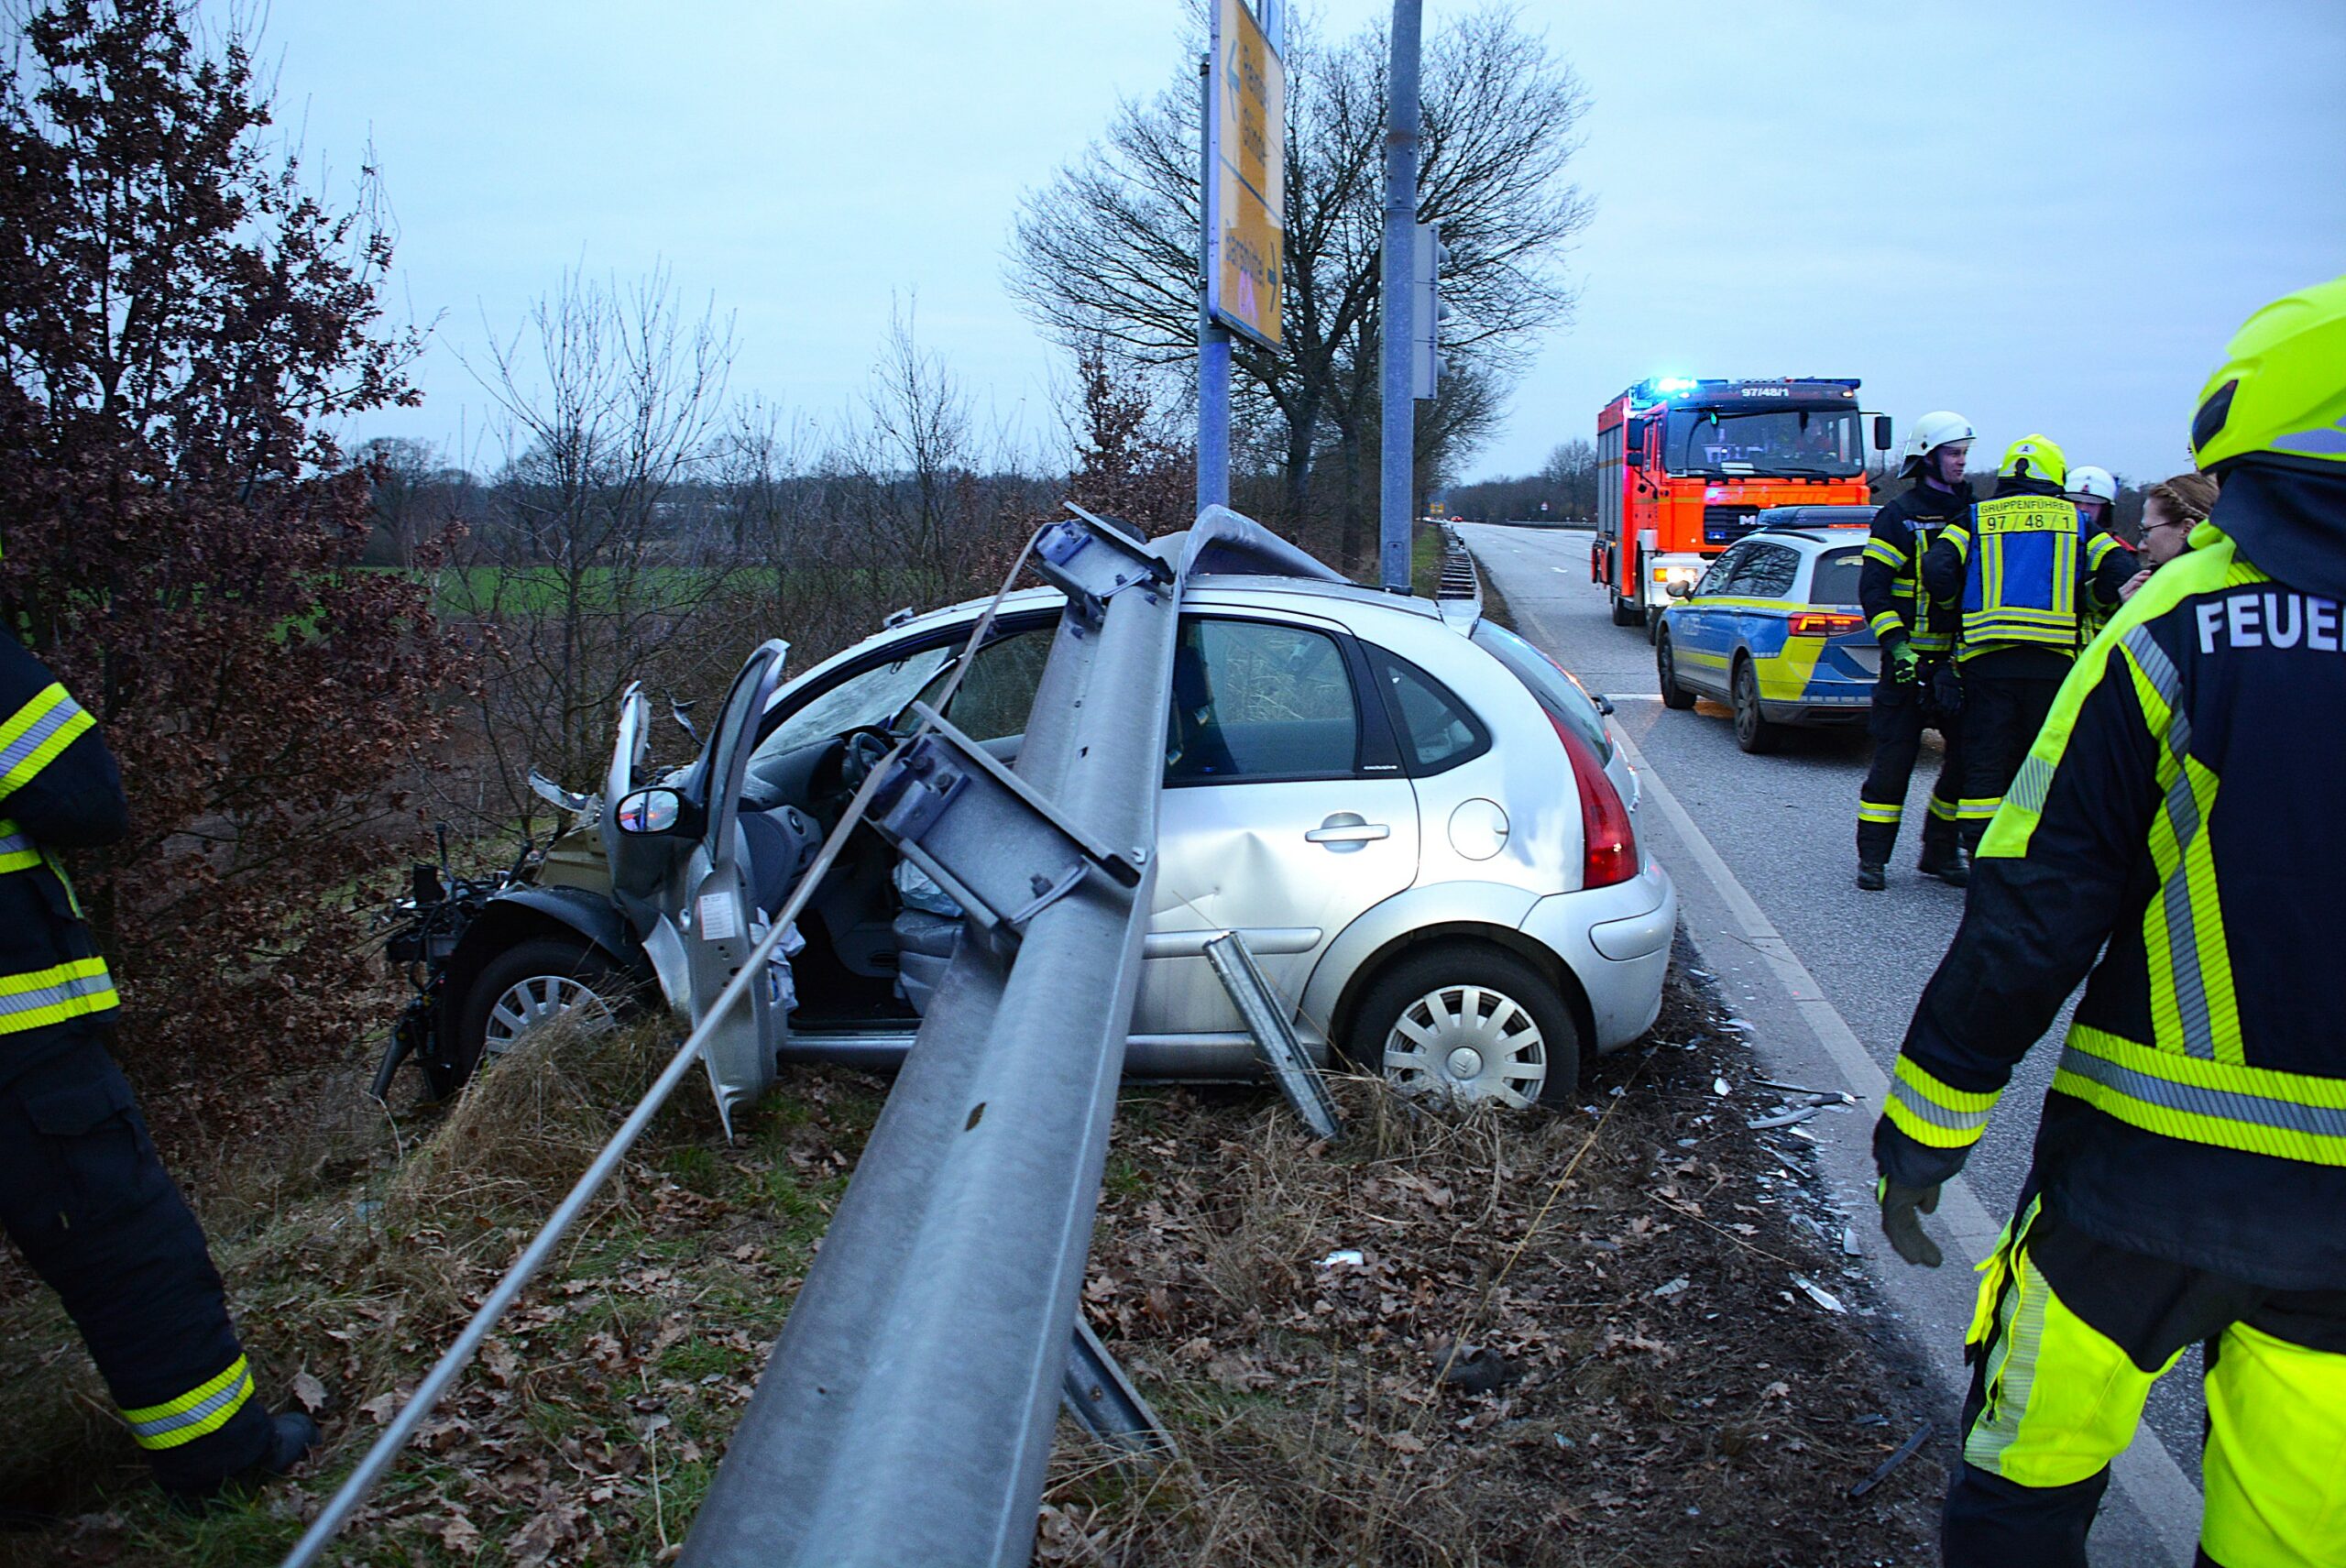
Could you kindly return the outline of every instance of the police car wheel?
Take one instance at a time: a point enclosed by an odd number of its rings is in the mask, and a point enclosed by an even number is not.
[[[1734,725],[1738,746],[1747,753],[1764,754],[1775,751],[1781,740],[1781,727],[1767,718],[1762,708],[1755,664],[1747,657],[1737,662],[1732,680]]]
[[[1672,710],[1683,711],[1691,709],[1696,705],[1696,695],[1680,685],[1675,677],[1673,641],[1665,627],[1658,632],[1656,642],[1656,664],[1661,695],[1666,707]]]

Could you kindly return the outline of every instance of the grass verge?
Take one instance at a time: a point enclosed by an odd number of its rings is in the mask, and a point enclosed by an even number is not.
[[[1372,1080],[1337,1080],[1348,1135],[1316,1144],[1268,1094],[1137,1087],[1124,1098],[1095,1235],[1084,1310],[1175,1432],[1180,1457],[1146,1472],[1123,1465],[1064,1421],[1038,1525],[1037,1560],[1053,1563],[1877,1563],[1925,1562],[1940,1471],[1926,1453],[1857,1504],[1845,1495],[1910,1430],[1927,1397],[1847,1259],[1796,1135],[1753,1132],[1747,1049],[1706,998],[1680,982],[1645,1045],[1593,1065],[1575,1106],[1529,1116],[1461,1115],[1401,1102]],[[372,1564],[658,1563],[674,1555],[885,1094],[883,1082],[850,1072],[791,1073],[731,1146],[696,1096],[683,1094],[356,1523],[337,1561]],[[270,1202],[206,1210],[266,1396],[318,1411],[328,1447],[308,1472],[195,1522],[160,1506],[54,1301],[17,1273],[0,1299],[0,1497],[53,1522],[0,1537],[0,1563],[232,1564],[280,1554],[656,1069],[669,1037],[654,1028],[534,1040],[436,1120],[353,1141]],[[1829,1312],[1792,1277],[1798,1274],[1848,1309]]]

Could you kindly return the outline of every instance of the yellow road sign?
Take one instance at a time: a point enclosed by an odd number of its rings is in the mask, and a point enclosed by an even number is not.
[[[1207,273],[1209,311],[1224,324],[1276,349],[1282,342],[1280,299],[1283,279],[1284,68],[1244,0],[1216,0],[1211,88],[1211,185],[1206,196],[1211,255]]]

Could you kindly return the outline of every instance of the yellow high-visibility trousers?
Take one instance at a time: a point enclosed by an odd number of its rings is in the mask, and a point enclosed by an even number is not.
[[[1965,1410],[1962,1457],[1943,1519],[1946,1568],[2086,1568],[2085,1541],[2116,1457],[2132,1438],[2151,1387],[2193,1342],[2208,1345],[2208,1433],[2200,1561],[2222,1568],[2346,1568],[2346,1292],[2277,1292],[2097,1243],[2031,1202],[1986,1264],[1968,1343],[1975,1376]]]

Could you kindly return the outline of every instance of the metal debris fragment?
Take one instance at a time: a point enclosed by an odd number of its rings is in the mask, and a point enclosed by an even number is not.
[[[1926,1420],[1866,1477],[1852,1486],[1847,1495],[1852,1499],[1862,1497],[1886,1479],[1895,1469],[1916,1453],[1935,1431],[1934,1422]]]

